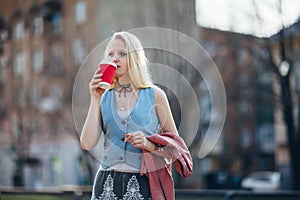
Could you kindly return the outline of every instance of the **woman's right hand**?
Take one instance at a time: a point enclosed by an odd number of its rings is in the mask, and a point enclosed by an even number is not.
[[[89,88],[91,96],[92,97],[96,98],[96,99],[100,98],[105,91],[105,89],[102,89],[99,84],[102,80],[102,74],[100,72],[100,68],[98,68],[95,72],[92,78],[92,79],[89,84]]]

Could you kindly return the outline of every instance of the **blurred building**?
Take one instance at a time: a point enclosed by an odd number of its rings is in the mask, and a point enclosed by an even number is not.
[[[137,0],[131,0],[126,3],[115,0],[111,1],[61,0],[14,0],[0,1],[1,18],[0,31],[3,48],[1,52],[0,91],[1,136],[0,185],[20,185],[22,174],[26,178],[23,181],[27,187],[37,187],[68,184],[90,184],[86,179],[96,171],[90,171],[97,168],[97,162],[91,166],[87,166],[86,153],[81,150],[77,131],[72,118],[72,90],[76,74],[87,55],[101,42],[111,36],[112,32],[147,26],[170,28],[185,33],[197,40],[198,36],[198,29],[195,18],[194,0],[184,2],[180,0],[159,1]],[[79,111],[83,117],[89,100],[88,84],[83,84],[78,90],[81,94],[76,94],[82,101]],[[167,58],[162,56],[157,60],[162,59],[172,66],[184,69],[174,58]],[[193,179],[199,184],[199,176]],[[172,45],[177,45],[174,41],[170,41]],[[95,59],[100,60],[101,54]],[[156,43],[166,42],[157,40]],[[87,76],[85,81],[89,81],[89,77]],[[175,113],[177,119],[179,114]]]
[[[24,181],[25,186],[32,187],[47,186],[65,184],[86,184],[85,166],[82,160],[83,153],[78,143],[78,135],[75,129],[72,117],[72,91],[74,79],[78,68],[88,52],[99,42],[99,30],[94,29],[97,12],[94,11],[97,1],[76,1],[42,0],[40,1],[0,1],[2,19],[1,36],[4,46],[1,52],[1,101],[0,105],[1,113],[1,140],[1,151],[0,168],[1,174],[0,184],[5,185],[21,184],[17,182],[22,175],[18,167],[18,163],[23,163]],[[38,162],[30,162],[35,159]]]
[[[25,185],[29,187],[49,186],[67,184],[90,184],[89,180],[97,167],[97,162],[87,165],[86,153],[81,150],[77,133],[72,116],[72,90],[76,74],[87,55],[101,42],[111,36],[112,32],[147,26],[169,28],[186,34],[202,44],[217,65],[225,85],[227,96],[227,113],[225,125],[220,140],[210,154],[200,160],[195,153],[201,142],[209,125],[211,104],[209,94],[202,79],[196,76],[190,65],[177,56],[171,55],[166,52],[157,52],[147,49],[151,61],[173,67],[181,73],[186,75],[195,91],[199,91],[201,109],[204,114],[201,119],[201,127],[195,142],[191,146],[194,157],[194,175],[185,182],[175,176],[175,181],[180,187],[207,188],[238,188],[240,179],[249,172],[257,170],[278,170],[278,156],[283,155],[281,150],[284,145],[276,146],[274,134],[277,129],[274,125],[275,121],[273,95],[273,78],[258,58],[258,54],[264,54],[261,48],[262,39],[251,36],[198,27],[195,18],[194,0],[183,1],[179,0],[154,1],[142,0],[130,0],[126,3],[116,0],[89,1],[85,0],[8,0],[0,2],[0,119],[0,185],[13,185],[18,179],[19,172],[16,168],[19,158],[25,163]],[[84,116],[89,100],[87,83],[78,88],[81,107],[78,111]],[[180,122],[180,110],[177,98],[165,87],[169,98],[177,126]],[[181,98],[186,98],[187,94],[176,82],[176,78],[159,74],[174,84]],[[170,42],[175,48],[186,45],[182,39],[179,46],[174,40]],[[167,37],[153,42],[170,44]],[[196,111],[192,108],[188,108],[189,114]],[[199,55],[193,55],[197,60]],[[284,160],[285,154],[279,160]]]
[[[276,161],[278,169],[282,175],[282,189],[290,189],[291,187],[290,167],[291,163],[290,148],[290,142],[294,142],[295,147],[295,151],[296,157],[298,157],[299,149],[298,142],[299,144],[300,111],[299,93],[300,83],[300,18],[295,23],[286,28],[281,30],[276,34],[269,38],[269,42],[272,47],[273,53],[273,59],[276,65],[279,66],[279,71],[281,76],[285,76],[288,71],[292,70],[290,76],[290,89],[293,107],[294,123],[295,132],[294,134],[289,134],[284,123],[284,113],[282,107],[275,107],[275,123],[276,157]],[[281,96],[281,91],[278,79],[274,85],[274,91],[276,95]],[[280,51],[280,41],[285,41],[285,49],[286,59],[282,55],[282,51]],[[285,69],[282,65],[282,60],[287,59],[292,65]],[[292,177],[297,179],[300,178],[295,175]],[[293,138],[288,138],[292,135],[293,135]],[[293,162],[298,162],[294,160]]]
[[[218,67],[223,79],[225,85],[227,98],[227,108],[226,121],[220,141],[220,146],[202,161],[207,177],[207,187],[210,188],[216,187],[225,188],[239,188],[239,182],[243,176],[252,171],[261,170],[274,170],[276,166],[275,163],[274,122],[273,116],[274,112],[274,106],[272,92],[273,79],[268,70],[264,65],[255,55],[261,52],[259,45],[264,40],[252,36],[217,30],[214,29],[200,28],[201,40],[204,47],[208,52]],[[217,186],[217,180],[213,184],[212,177],[218,178],[218,176],[223,177],[223,183]],[[205,134],[205,126],[208,127],[210,118],[207,119],[203,118],[203,125],[202,130]],[[203,109],[210,109],[210,103],[208,100]],[[205,96],[201,99],[205,100]]]
[[[200,28],[201,40],[203,45],[215,62],[219,69],[223,79],[226,88],[227,100],[227,112],[226,121],[220,141],[220,146],[207,157],[202,160],[204,174],[206,173],[207,179],[206,188],[239,188],[237,184],[244,175],[254,171],[278,171],[282,174],[281,185],[281,189],[290,189],[290,162],[288,138],[288,134],[283,121],[282,105],[280,105],[280,91],[278,82],[271,69],[270,62],[267,56],[266,45],[271,46],[273,52],[278,54],[279,50],[278,42],[280,39],[281,30],[276,34],[269,38],[259,38],[247,35],[239,34],[212,29]],[[299,21],[285,29],[286,53],[291,57],[294,66],[291,78],[291,90],[293,99],[296,128],[299,128],[299,82],[300,78],[299,67],[300,60],[299,59],[300,45],[299,34],[300,30]],[[206,103],[202,109],[208,109],[207,114],[210,108],[209,96],[206,98],[204,92],[201,100]],[[201,131],[206,132],[205,123],[208,126],[210,119],[202,118],[203,127]],[[280,62],[280,54],[274,56],[274,62]]]

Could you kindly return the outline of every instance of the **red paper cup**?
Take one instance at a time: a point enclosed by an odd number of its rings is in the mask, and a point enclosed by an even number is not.
[[[113,83],[114,77],[115,71],[116,73],[117,65],[115,63],[111,62],[102,62],[99,64],[100,70],[101,75],[102,73],[102,81],[98,84],[102,86],[100,87],[104,89],[108,89],[110,88],[112,83]]]

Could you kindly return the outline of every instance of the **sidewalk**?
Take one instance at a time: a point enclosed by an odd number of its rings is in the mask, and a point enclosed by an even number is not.
[[[52,187],[40,189],[28,189],[12,187],[0,187],[0,200],[90,200],[92,186],[83,186],[67,185],[60,187]],[[300,200],[300,191],[288,191],[266,192],[255,192],[240,190],[198,190],[180,189],[176,189],[176,200],[190,200],[188,199],[197,200]]]

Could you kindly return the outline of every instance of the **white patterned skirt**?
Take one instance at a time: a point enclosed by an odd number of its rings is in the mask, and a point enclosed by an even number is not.
[[[148,179],[145,175],[142,176],[138,173],[121,172],[115,171],[104,171],[100,170],[95,177],[93,188],[92,196],[91,200],[150,200],[151,196],[149,184]]]

